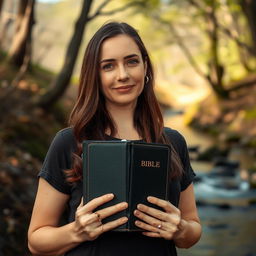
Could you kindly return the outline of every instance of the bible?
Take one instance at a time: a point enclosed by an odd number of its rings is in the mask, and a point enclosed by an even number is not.
[[[142,231],[134,223],[136,219],[133,213],[139,203],[145,204],[155,208],[159,208],[155,205],[151,204],[147,201],[147,196],[154,196],[166,200],[168,195],[168,179],[170,168],[170,155],[171,151],[170,146],[164,144],[154,143],[148,143],[136,141],[128,141],[124,140],[120,141],[93,141],[88,140],[83,142],[83,192],[84,202],[86,203],[95,198],[108,193],[114,193],[114,199],[95,209],[95,211],[124,201],[129,205],[126,210],[117,213],[102,220],[102,224],[127,215],[129,221],[116,229],[113,231]]]

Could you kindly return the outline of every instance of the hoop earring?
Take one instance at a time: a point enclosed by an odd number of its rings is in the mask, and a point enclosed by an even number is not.
[[[146,85],[149,81],[149,77],[147,76],[145,76],[145,83]]]

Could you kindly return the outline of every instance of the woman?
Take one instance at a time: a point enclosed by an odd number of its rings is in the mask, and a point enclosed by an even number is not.
[[[190,166],[186,144],[185,140],[177,131],[163,127],[163,119],[153,90],[154,78],[151,62],[144,45],[135,29],[125,23],[118,23],[112,22],[105,25],[98,30],[89,42],[85,54],[81,72],[78,98],[70,117],[70,127],[58,132],[49,149],[39,176],[39,185],[28,234],[28,243],[30,251],[36,255],[105,255],[176,255],[175,246],[182,248],[189,248],[199,240],[201,233],[201,228],[196,208],[192,182],[194,174]],[[81,142],[86,139],[105,140],[127,139],[132,140],[142,140],[148,142],[169,143],[172,147],[171,176],[169,187],[169,202],[153,197],[148,197],[149,202],[161,207],[162,211],[140,204],[133,214],[138,218],[136,225],[146,231],[140,233],[126,232],[122,233],[109,231],[127,222],[127,217],[123,217],[102,225],[101,220],[127,208],[127,203],[125,202],[94,212],[97,207],[113,199],[113,194],[104,195],[91,201],[84,205],[82,199],[82,164],[81,155],[82,151]],[[68,215],[67,224],[59,224],[65,210]]]

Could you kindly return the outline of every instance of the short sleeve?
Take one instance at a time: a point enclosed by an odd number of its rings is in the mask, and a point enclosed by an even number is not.
[[[181,191],[183,191],[193,182],[195,175],[195,174],[191,166],[189,156],[187,145],[185,140],[183,136],[181,136],[181,140],[183,141],[183,145],[182,147],[183,151],[181,159],[184,167],[184,171],[183,176],[181,182]]]
[[[169,128],[165,128],[166,135],[168,136],[179,156],[183,165],[183,169],[184,171],[180,181],[181,191],[183,191],[193,182],[195,175],[190,163],[189,155],[188,151],[187,144],[183,136],[177,131]]]
[[[72,165],[71,162],[71,156],[73,149],[73,145],[71,135],[69,130],[63,130],[58,132],[52,141],[45,158],[43,163],[42,168],[38,175],[38,176],[43,178],[51,185],[56,189],[61,192],[67,194],[71,194],[71,187],[66,181],[65,177],[64,170],[70,169]]]

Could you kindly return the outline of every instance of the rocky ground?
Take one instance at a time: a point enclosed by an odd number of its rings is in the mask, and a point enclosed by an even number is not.
[[[225,150],[229,150],[233,147],[241,148],[250,154],[256,156],[256,83],[253,86],[234,92],[229,100],[224,100],[218,99],[212,95],[211,95],[198,105],[190,109],[186,115],[186,122],[191,126],[198,130],[205,132],[214,136],[217,145],[220,144],[219,148],[210,148],[207,156],[207,151],[203,157],[206,157],[215,152],[215,150],[224,151],[221,153],[225,154]],[[251,171],[256,172],[256,160],[250,167]]]
[[[15,90],[11,91],[7,98],[6,94],[9,83],[8,76],[6,71],[0,64],[0,94],[1,102],[0,113],[1,117],[0,130],[0,207],[0,256],[12,256],[17,255],[21,256],[30,255],[27,248],[27,231],[30,218],[37,185],[37,176],[47,149],[54,133],[58,130],[65,126],[64,110],[57,105],[48,113],[41,109],[33,106],[32,101],[33,96],[37,94],[39,90],[39,84],[28,77],[20,82]]]

